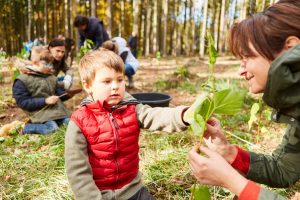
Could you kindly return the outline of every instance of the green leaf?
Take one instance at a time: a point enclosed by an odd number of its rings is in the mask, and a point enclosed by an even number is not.
[[[216,62],[217,56],[218,58],[218,53],[215,47],[214,46],[214,41],[211,34],[210,33],[210,32],[207,33],[208,45],[209,61],[210,65],[214,65]]]
[[[214,99],[215,106],[214,111],[214,113],[221,114],[226,114],[233,115],[239,112],[240,112],[243,103],[244,97],[244,92],[243,92],[239,90],[230,89],[231,88],[215,92]]]
[[[209,188],[207,186],[201,185],[196,185],[196,187],[195,187],[193,192],[194,196],[194,200],[211,200],[211,195],[209,191]]]
[[[250,130],[254,122],[258,120],[257,119],[256,115],[258,112],[260,108],[259,104],[258,103],[254,103],[251,108],[250,114],[250,118],[248,122],[248,129]]]
[[[200,95],[196,98],[196,100],[187,111],[184,116],[184,120],[190,124],[194,121],[195,121],[195,117],[196,115],[201,109],[203,103],[207,98],[208,93],[204,93]]]

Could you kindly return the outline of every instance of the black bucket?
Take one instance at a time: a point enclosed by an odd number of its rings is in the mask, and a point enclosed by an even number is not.
[[[152,107],[168,107],[169,105],[170,100],[172,99],[170,95],[165,94],[161,93],[149,92],[151,93],[136,93],[130,94],[139,101],[144,104],[146,104]]]

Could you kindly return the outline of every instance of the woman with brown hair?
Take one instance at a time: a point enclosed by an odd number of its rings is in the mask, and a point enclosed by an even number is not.
[[[277,148],[271,155],[267,155],[246,151],[229,143],[224,135],[219,121],[214,118],[210,119],[207,124],[207,129],[205,133],[205,141],[208,147],[200,147],[200,151],[207,156],[202,156],[198,154],[199,148],[195,147],[189,152],[189,162],[193,173],[199,182],[205,184],[221,186],[227,188],[242,200],[263,199],[284,199],[282,196],[261,187],[254,182],[265,184],[271,187],[288,187],[300,179],[300,66],[300,1],[296,0],[282,0],[268,8],[263,12],[254,15],[233,26],[230,33],[229,40],[231,51],[235,56],[241,59],[241,63],[239,73],[248,83],[250,92],[255,94],[259,93],[263,93],[263,99],[265,103],[274,109],[272,116],[272,121],[287,124],[287,128],[281,144]]]

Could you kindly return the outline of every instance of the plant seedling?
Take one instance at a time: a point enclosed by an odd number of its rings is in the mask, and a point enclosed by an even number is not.
[[[193,105],[192,112],[187,113],[186,120],[190,125],[194,133],[198,135],[200,139],[200,146],[203,139],[204,132],[206,128],[206,122],[210,119],[213,114],[224,114],[233,115],[240,112],[243,102],[244,96],[244,92],[233,87],[221,85],[216,85],[215,81],[214,72],[214,67],[218,55],[216,50],[214,46],[214,42],[212,37],[208,32],[207,36],[208,42],[209,64],[210,75],[208,81],[203,86],[203,88],[207,88],[209,90],[198,97]],[[195,184],[192,190],[192,194],[191,199],[199,200],[206,199],[210,199],[210,194],[207,186],[196,186]]]

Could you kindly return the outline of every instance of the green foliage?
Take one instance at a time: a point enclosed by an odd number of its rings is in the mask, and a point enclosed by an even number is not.
[[[196,185],[193,189],[192,187],[192,192],[194,195],[194,199],[197,200],[211,200],[211,195],[208,187],[203,185]]]
[[[189,76],[189,72],[187,66],[184,65],[184,66],[177,67],[175,73],[174,71],[174,75],[178,77],[178,78],[182,78],[187,79]]]
[[[161,58],[161,54],[160,51],[157,51],[156,54],[156,58],[159,62]]]
[[[7,54],[1,47],[0,52],[0,62],[1,62],[6,59],[7,55]]]
[[[209,90],[198,97],[193,105],[193,112],[187,113],[186,116],[186,120],[190,125],[194,133],[200,137],[200,145],[202,142],[203,136],[206,126],[206,122],[210,119],[213,114],[224,114],[233,115],[240,112],[243,102],[244,97],[244,93],[232,87],[224,87],[224,85],[216,87],[214,73],[214,65],[216,61],[218,55],[216,50],[214,46],[214,42],[211,35],[208,33],[207,39],[208,39],[209,66],[210,71],[210,75],[209,79],[205,85]],[[208,188],[204,186],[195,186],[193,191],[192,196],[195,200],[210,199],[210,194]]]
[[[14,68],[13,71],[12,81],[14,81],[20,74],[20,70],[18,68]]]
[[[228,85],[223,84],[219,86],[215,84],[214,71],[214,64],[216,63],[216,59],[218,55],[214,46],[212,36],[208,33],[208,47],[209,59],[210,77],[207,83],[209,91],[204,93],[197,98],[194,104],[194,112],[188,113],[187,116],[187,120],[191,126],[192,130],[198,135],[200,136],[200,144],[201,144],[203,133],[204,133],[207,120],[214,114],[224,114],[233,115],[240,112],[243,102],[244,96],[244,92]]]
[[[0,145],[0,181],[2,184],[0,188],[0,198],[7,199],[73,199],[71,190],[65,174],[64,163],[64,134],[66,130],[66,127],[61,127],[56,133],[49,135],[20,135],[14,134],[9,137],[4,139]]]
[[[250,114],[250,118],[248,122],[248,127],[250,131],[251,128],[253,123],[257,121],[257,119],[256,115],[258,112],[260,108],[259,104],[258,103],[254,103],[251,108]]]
[[[20,53],[18,53],[17,52],[16,57],[23,59],[28,59],[29,55],[29,52],[27,51],[23,48],[22,48]]]
[[[81,46],[79,52],[77,56],[78,59],[80,59],[87,53],[92,50],[93,45],[93,41],[89,39],[86,39],[84,42],[83,46]]]

